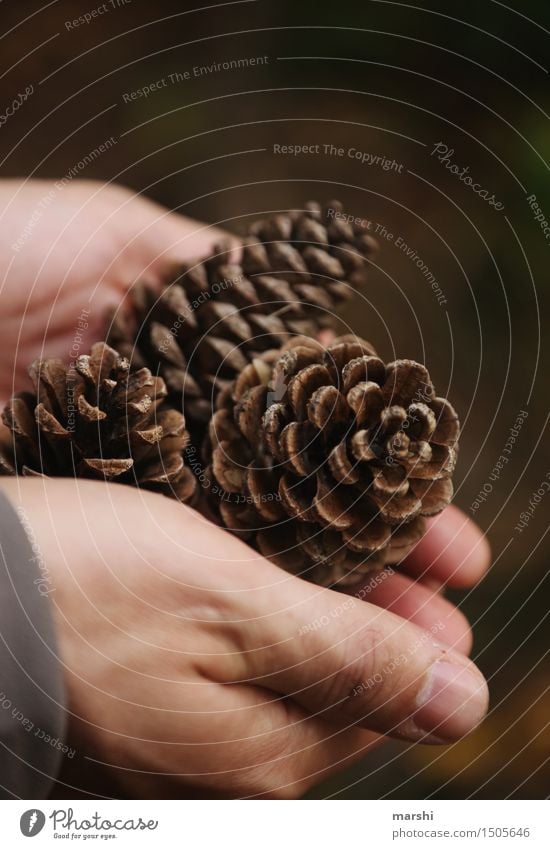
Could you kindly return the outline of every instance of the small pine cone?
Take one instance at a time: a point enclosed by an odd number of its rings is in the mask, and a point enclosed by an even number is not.
[[[249,364],[230,389],[220,394],[218,408],[210,425],[206,454],[211,459],[212,499],[224,525],[252,542],[263,554],[285,568],[326,586],[347,587],[359,584],[366,573],[402,559],[424,533],[424,517],[438,513],[450,503],[459,429],[458,417],[449,402],[436,396],[426,368],[412,360],[397,360],[385,365],[368,342],[350,336],[338,338],[325,350],[311,338],[295,338],[285,347],[272,365],[260,360]]]
[[[266,350],[281,347],[291,335],[302,334],[314,335],[320,328],[334,325],[334,310],[352,295],[352,287],[365,281],[369,258],[378,245],[367,229],[336,218],[342,211],[342,205],[335,201],[323,209],[315,202],[307,203],[305,210],[286,213],[253,224],[243,245],[241,263],[237,264],[230,258],[231,244],[223,243],[215,247],[211,255],[198,264],[178,266],[160,293],[142,283],[134,288],[131,300],[133,316],[129,321],[118,314],[110,323],[109,342],[139,366],[147,365],[165,380],[173,405],[184,408],[190,431],[203,431],[210,418],[217,393],[236,377],[251,360]]]
[[[130,373],[128,360],[102,342],[92,346],[91,354],[79,356],[72,367],[57,359],[38,360],[29,369],[35,392],[23,392],[13,397],[3,410],[2,421],[11,430],[12,438],[0,451],[0,474],[11,475],[20,474],[101,479],[129,484],[161,492],[186,502],[191,501],[196,489],[195,477],[183,463],[183,452],[187,439],[184,416],[180,412],[162,406],[167,393],[163,380],[144,368]]]

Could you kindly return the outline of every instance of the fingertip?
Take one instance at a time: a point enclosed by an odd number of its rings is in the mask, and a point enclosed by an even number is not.
[[[489,692],[487,682],[482,673],[471,661],[465,662],[460,657],[449,655],[442,655],[428,670],[422,686],[416,696],[417,709],[414,715],[414,723],[420,731],[439,738],[441,742],[450,742],[461,739],[476,729],[486,716],[489,706]]]

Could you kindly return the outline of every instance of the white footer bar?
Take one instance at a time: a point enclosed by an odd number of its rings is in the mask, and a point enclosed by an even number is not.
[[[391,847],[432,847],[442,849],[447,847],[533,849],[550,847],[550,803],[546,801],[332,801],[64,801],[37,803],[10,801],[0,802],[3,847],[36,846],[93,845],[132,846],[220,848],[227,845],[247,849],[293,849],[302,845],[314,849],[363,849]],[[29,844],[29,838],[36,838],[36,844]]]

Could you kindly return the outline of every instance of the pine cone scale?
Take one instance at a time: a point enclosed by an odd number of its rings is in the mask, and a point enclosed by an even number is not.
[[[297,550],[306,575],[325,585],[351,586],[367,572],[403,558],[423,533],[424,517],[436,514],[448,504],[452,496],[452,477],[458,434],[458,417],[446,399],[437,399],[426,367],[411,360],[398,360],[385,365],[366,342],[350,337],[336,340],[326,351],[312,339],[291,340],[269,367],[247,366],[225,397],[210,426],[214,479],[223,492],[227,485],[233,496],[248,499],[247,511],[239,511],[238,533],[248,530],[250,540],[276,562],[296,571],[291,561]],[[278,510],[261,509],[262,500],[278,496]],[[222,509],[221,518],[230,529],[237,511]],[[251,471],[263,467],[270,469],[265,476]]]
[[[9,402],[1,417],[11,432],[12,442],[0,448],[0,473],[82,477],[117,481],[152,488],[174,495],[172,487],[176,487],[180,497],[192,499],[197,485],[183,461],[182,452],[187,440],[184,416],[173,409],[163,409],[167,392],[163,381],[144,367],[130,373],[129,364],[117,351],[99,342],[88,355],[79,356],[73,368],[57,360],[36,361],[28,370],[35,387],[35,393],[21,393]]]

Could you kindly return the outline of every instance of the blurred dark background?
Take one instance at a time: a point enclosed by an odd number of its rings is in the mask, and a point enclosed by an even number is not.
[[[550,6],[543,0],[524,0],[514,8],[496,0],[423,0],[422,7],[384,0],[337,4],[326,0],[247,0],[210,6],[164,0],[109,0],[104,13],[74,28],[66,24],[100,5],[87,1],[1,3],[0,106],[32,84],[34,92],[0,131],[3,176],[62,177],[91,150],[113,136],[116,142],[79,176],[120,181],[180,211],[240,232],[252,215],[302,205],[307,199],[341,198],[347,211],[388,229],[367,290],[345,319],[390,359],[394,352],[425,360],[440,391],[450,394],[464,422],[455,501],[489,532],[495,562],[487,579],[473,592],[454,596],[475,627],[474,657],[491,682],[492,708],[486,723],[465,742],[436,750],[393,743],[350,772],[317,788],[313,796],[420,798],[539,798],[550,793],[549,594],[547,533],[550,496],[541,499],[523,531],[514,529],[550,469],[548,434],[548,274],[550,247],[526,200],[532,193],[550,218],[549,131]],[[505,207],[498,211],[459,180],[431,154],[438,141],[455,151],[451,157]],[[504,469],[490,477],[521,411],[528,412]],[[396,161],[394,169],[370,166],[346,155],[350,147]],[[273,144],[320,144],[320,153],[297,156],[274,154]],[[436,280],[446,303],[436,296],[424,271],[398,245],[405,242]],[[162,79],[168,82],[145,98],[129,94]],[[211,65],[242,59],[244,68],[217,69]],[[344,157],[324,154],[324,144],[345,148]],[[471,507],[482,488],[493,488],[477,509]]]

